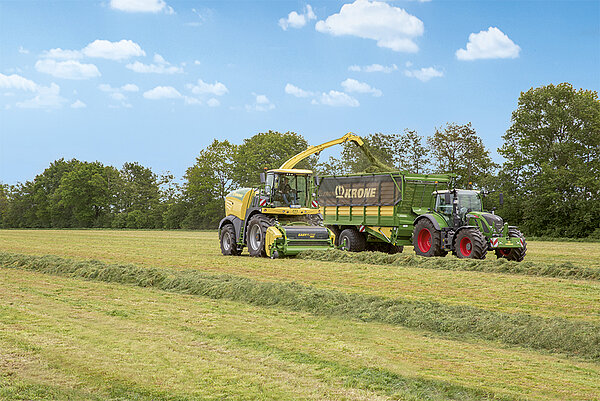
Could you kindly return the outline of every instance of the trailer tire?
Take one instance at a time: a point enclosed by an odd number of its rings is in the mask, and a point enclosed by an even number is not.
[[[339,242],[341,249],[353,252],[360,252],[365,250],[366,246],[366,239],[364,235],[353,228],[345,229],[340,233]]]
[[[417,255],[428,257],[435,256],[445,256],[445,252],[442,247],[441,236],[441,232],[435,228],[432,222],[426,218],[422,218],[416,223],[413,233],[413,244],[414,250]]]
[[[340,242],[339,240],[340,238],[341,231],[339,227],[334,225],[327,225],[326,227],[330,230],[332,231],[335,236],[334,244],[337,248],[339,246]]]
[[[226,256],[239,256],[241,253],[241,249],[239,249],[236,240],[235,230],[233,224],[228,223],[224,225],[221,229],[220,236],[220,246],[222,254]]]
[[[254,257],[266,257],[265,242],[267,228],[273,225],[273,220],[262,214],[257,214],[250,218],[247,228],[246,235],[246,242],[250,255]]]
[[[505,258],[510,261],[514,261],[519,262],[523,261],[527,251],[527,244],[524,236],[518,229],[514,228],[509,228],[508,234],[510,238],[518,238],[523,241],[523,248],[508,248],[503,250],[498,248],[495,252],[498,259]]]
[[[483,234],[477,228],[466,228],[458,232],[455,243],[455,253],[458,258],[481,259],[485,259],[487,251],[487,241]]]

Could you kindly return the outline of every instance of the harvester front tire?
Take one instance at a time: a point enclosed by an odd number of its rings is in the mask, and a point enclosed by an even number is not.
[[[524,236],[518,229],[514,228],[510,228],[508,233],[510,238],[517,238],[523,241],[523,248],[511,248],[502,250],[498,249],[495,252],[498,259],[505,258],[510,261],[514,261],[519,262],[523,261],[527,251],[527,244]]]
[[[340,234],[339,239],[339,243],[343,250],[354,252],[360,252],[365,250],[366,246],[366,239],[364,235],[355,229],[351,228],[349,229],[344,229]]]
[[[222,227],[220,235],[220,245],[222,254],[226,256],[238,256],[241,254],[241,250],[237,246],[234,226],[231,224],[227,224]]]
[[[268,217],[259,214],[252,217],[249,221],[247,229],[246,242],[250,256],[257,257],[265,257],[267,256],[265,248],[265,244],[266,232],[268,228],[273,225],[273,221]]]
[[[485,259],[487,251],[487,241],[483,234],[478,229],[468,228],[460,231],[455,240],[455,253],[458,258]]]
[[[413,233],[413,247],[416,254],[420,256],[430,257],[435,256],[445,256],[445,252],[442,247],[441,236],[441,232],[435,228],[432,222],[428,218],[423,218],[415,225]]]

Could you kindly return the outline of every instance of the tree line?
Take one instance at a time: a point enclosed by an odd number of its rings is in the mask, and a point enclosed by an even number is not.
[[[502,137],[504,144],[497,150],[505,159],[501,165],[493,161],[489,150],[471,124],[446,123],[427,137],[409,129],[396,133],[372,133],[364,137],[369,150],[382,162],[396,169],[419,173],[456,173],[456,188],[472,187],[493,191],[486,201],[486,209],[497,208],[497,212],[513,225],[517,225],[529,235],[565,237],[600,237],[600,103],[596,91],[574,89],[569,83],[534,88],[521,94],[509,128]],[[223,216],[225,195],[234,188],[257,186],[262,168],[277,168],[290,157],[306,149],[308,142],[298,133],[267,131],[245,139],[240,145],[217,139],[199,153],[194,165],[187,169],[180,185],[170,173],[159,175],[138,163],[126,163],[119,169],[101,163],[59,159],[31,181],[11,186],[0,184],[0,226],[7,228],[69,228],[92,227],[117,228],[214,229]],[[306,159],[296,167],[313,169],[319,174],[342,174],[369,171],[371,164],[362,151],[353,144],[344,144],[339,157],[321,161],[316,156]],[[504,204],[499,206],[498,195],[504,193]]]

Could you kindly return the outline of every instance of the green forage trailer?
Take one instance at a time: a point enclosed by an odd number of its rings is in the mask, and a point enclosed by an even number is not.
[[[488,251],[495,251],[497,257],[517,261],[523,260],[526,252],[526,240],[516,227],[510,227],[501,217],[483,210],[483,194],[479,191],[453,189],[452,185],[454,176],[450,174],[413,174],[405,172],[369,173],[322,177],[319,184],[318,197],[325,225],[336,235],[335,244],[341,248],[350,251],[376,250],[391,253],[402,252],[404,245],[413,245],[416,254],[423,256],[446,256],[449,251],[461,258],[483,259]]]

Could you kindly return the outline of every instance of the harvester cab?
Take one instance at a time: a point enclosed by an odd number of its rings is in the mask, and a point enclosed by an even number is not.
[[[526,253],[526,239],[517,227],[510,226],[499,216],[492,212],[483,211],[483,198],[487,193],[482,191],[458,189],[434,191],[435,207],[427,214],[418,218],[414,229],[413,240],[416,253],[425,256],[442,256],[451,251],[460,258],[467,258],[484,259],[488,251],[494,251],[498,258],[505,258],[512,261],[522,261]],[[504,198],[500,193],[500,202]]]
[[[225,199],[225,218],[221,220],[219,227],[221,250],[224,255],[240,255],[246,245],[251,256],[268,257],[293,256],[304,250],[327,249],[334,247],[335,235],[322,224],[322,217],[316,195],[316,178],[311,170],[294,169],[297,164],[309,156],[331,146],[351,141],[362,147],[362,139],[351,132],[342,137],[316,146],[312,146],[283,163],[279,169],[268,170],[262,173],[260,179],[262,185],[258,188],[243,188],[230,192]]]

